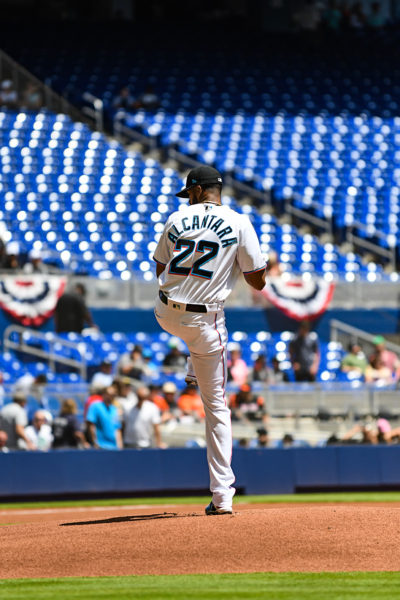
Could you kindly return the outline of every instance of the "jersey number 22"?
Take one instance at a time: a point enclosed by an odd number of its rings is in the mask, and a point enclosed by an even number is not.
[[[213,271],[200,268],[211,260],[218,254],[219,248],[219,244],[213,241],[201,240],[197,244],[192,240],[178,239],[175,245],[174,251],[180,251],[178,255],[171,261],[169,271],[172,274],[183,276],[193,276],[208,279],[212,279]],[[204,255],[196,259],[191,267],[186,267],[180,266],[182,262],[186,260],[194,252],[204,253],[202,254]]]

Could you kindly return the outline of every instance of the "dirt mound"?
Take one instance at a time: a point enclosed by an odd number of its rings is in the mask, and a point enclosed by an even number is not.
[[[232,516],[204,517],[203,507],[172,506],[158,507],[130,507],[86,509],[60,509],[0,512],[1,578],[81,576],[144,574],[163,574],[283,571],[309,571],[400,570],[400,507],[370,506],[359,504],[355,505],[304,506],[239,506]]]

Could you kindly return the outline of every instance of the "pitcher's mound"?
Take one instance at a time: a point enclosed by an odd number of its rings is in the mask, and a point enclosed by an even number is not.
[[[316,505],[239,506],[232,515],[205,517],[202,507],[173,506],[163,507],[130,507],[86,509],[62,509],[43,511],[2,511],[0,517],[1,524],[0,533],[2,553],[0,568],[0,578],[162,574],[286,571],[357,571],[400,570],[400,509],[395,506],[357,505]]]

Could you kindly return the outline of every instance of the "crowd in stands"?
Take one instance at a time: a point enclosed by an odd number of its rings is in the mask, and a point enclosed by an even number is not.
[[[297,7],[292,15],[294,26],[300,30],[306,32],[315,32],[319,30],[329,31],[336,33],[350,31],[360,31],[364,30],[375,31],[383,29],[388,23],[383,6],[380,2],[372,2],[367,10],[363,6],[363,2],[339,2],[336,0],[331,0],[325,8],[316,0],[306,0],[299,8]]]
[[[33,248],[27,253],[22,251],[18,242],[12,241],[6,244],[0,237],[0,271],[15,272],[21,272],[25,274],[46,274],[55,269],[53,265],[48,264],[42,259],[44,258],[43,254],[40,250]]]
[[[373,338],[374,350],[368,359],[359,342],[350,342],[347,353],[343,358],[341,365],[341,371],[345,373],[351,374],[356,378],[363,380],[367,383],[381,386],[390,385],[398,382],[400,378],[400,362],[399,358],[394,352],[387,349],[384,337],[379,335]]]
[[[43,107],[43,98],[42,93],[38,85],[33,82],[28,82],[21,93],[19,93],[11,79],[3,79],[0,84],[0,107],[4,109],[36,111],[39,110]]]
[[[48,408],[46,397],[46,375],[25,374],[15,382],[12,402],[4,405],[0,412],[0,451],[15,450],[42,450],[65,448],[100,448],[104,449],[166,447],[162,437],[162,426],[168,423],[186,424],[201,423],[206,415],[194,376],[182,390],[172,380],[161,384],[149,383],[157,368],[153,362],[151,352],[136,344],[132,349],[121,355],[115,364],[108,360],[102,360],[90,381],[90,393],[81,412],[74,398],[64,399],[57,417]],[[300,447],[308,444],[303,440],[296,440],[288,433],[278,442],[271,442],[268,436],[268,397],[259,393],[259,384],[284,384],[288,379],[287,373],[281,370],[279,360],[275,356],[269,365],[264,354],[257,355],[251,367],[243,359],[239,342],[231,342],[228,346],[228,379],[233,385],[228,397],[233,423],[255,426],[258,437],[252,440],[240,439],[234,442],[243,447]],[[341,371],[365,378],[365,382],[382,385],[397,381],[400,376],[400,360],[395,353],[387,349],[382,335],[373,339],[374,351],[368,358],[358,343],[351,343],[341,363]],[[308,323],[302,322],[296,335],[291,340],[289,348],[295,380],[301,382],[315,382],[315,371],[318,367],[319,347],[317,334],[311,331]],[[392,427],[386,419],[379,418],[376,422],[357,423],[343,437],[331,436],[326,443],[397,443],[400,439],[400,430]],[[187,356],[176,338],[171,338],[161,369],[166,375],[178,372],[187,373]],[[34,412],[28,410],[28,398],[35,398],[37,404]]]

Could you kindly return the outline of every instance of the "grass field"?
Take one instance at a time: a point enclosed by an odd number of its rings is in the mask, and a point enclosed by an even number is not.
[[[161,576],[144,576],[87,578],[0,580],[0,597],[9,600],[51,600],[55,599],[82,600],[96,599],[113,600],[130,600],[136,598],[154,600],[159,599],[188,600],[211,600],[218,599],[241,600],[267,598],[271,600],[388,600],[399,598],[400,573],[378,572],[380,573],[341,573],[301,574],[285,573],[281,574],[265,573],[256,574]]]
[[[400,492],[342,492],[338,493],[322,493],[308,494],[278,495],[236,496],[233,504],[255,504],[278,503],[311,503],[340,502],[346,503],[361,502],[400,502]],[[192,504],[209,504],[210,496],[202,497],[166,497],[107,499],[83,500],[48,501],[8,503],[0,503],[0,510],[10,509],[51,508],[71,507],[142,505],[160,505],[175,504],[179,505]]]

